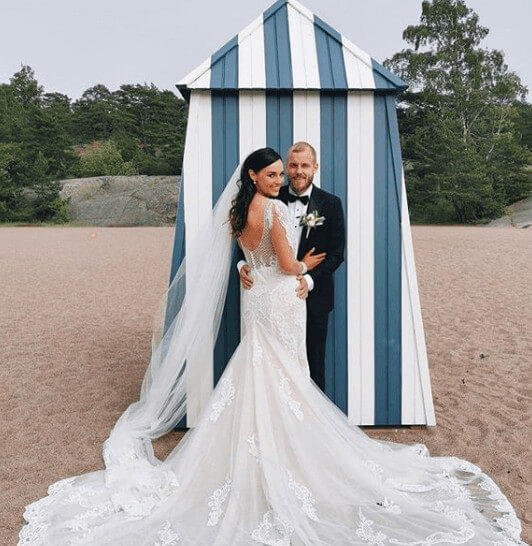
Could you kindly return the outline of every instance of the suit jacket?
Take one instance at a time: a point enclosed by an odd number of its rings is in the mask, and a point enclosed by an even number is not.
[[[339,198],[334,195],[314,186],[312,190],[306,213],[317,211],[319,216],[326,217],[323,225],[312,228],[307,239],[306,234],[307,228],[303,228],[298,248],[297,259],[301,260],[308,251],[314,247],[316,253],[326,252],[327,256],[323,262],[314,269],[308,272],[314,282],[314,288],[309,293],[307,300],[307,308],[313,314],[329,313],[334,308],[334,284],[333,273],[344,260],[345,242],[345,224],[342,204]],[[278,198],[288,205],[288,184],[281,188]],[[246,259],[238,246],[239,259]]]

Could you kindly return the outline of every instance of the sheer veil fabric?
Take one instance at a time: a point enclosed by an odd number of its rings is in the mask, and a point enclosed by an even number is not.
[[[216,336],[224,304],[234,244],[227,215],[238,188],[238,168],[226,186],[206,224],[200,229],[194,246],[200,259],[180,267],[168,291],[154,334],[151,359],[142,384],[139,400],[129,406],[116,423],[102,450],[106,469],[60,480],[49,487],[47,496],[28,505],[23,516],[27,522],[19,534],[19,545],[139,545],[168,546],[201,545],[238,546],[264,544],[276,546],[329,545],[521,545],[521,526],[513,508],[493,480],[472,463],[455,457],[430,457],[424,444],[408,445],[372,440],[357,427],[349,426],[345,416],[310,379],[305,345],[306,305],[295,296],[296,278],[281,271],[273,245],[296,248],[285,204],[273,199],[266,202],[262,240],[252,252],[242,247],[255,281],[252,289],[242,293],[243,332],[241,341],[196,423],[163,462],[155,457],[151,442],[174,428],[186,411],[186,374],[202,377],[202,369],[187,370],[186,360],[201,351],[207,322]],[[272,233],[280,233],[281,240],[272,241]]]

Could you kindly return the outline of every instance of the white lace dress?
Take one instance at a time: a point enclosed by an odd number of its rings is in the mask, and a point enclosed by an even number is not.
[[[430,457],[422,444],[408,446],[369,439],[359,428],[348,425],[346,417],[310,380],[305,350],[305,302],[295,296],[296,278],[281,272],[272,244],[270,230],[275,217],[289,230],[286,205],[271,199],[265,209],[265,227],[260,245],[253,253],[243,248],[255,282],[253,288],[243,293],[244,334],[196,427],[190,430],[162,464],[154,468],[147,463],[135,492],[108,490],[104,470],[65,479],[50,486],[48,496],[27,506],[24,516],[28,523],[21,530],[19,544],[66,546],[71,544],[176,546],[305,545],[404,545],[417,546],[463,544],[482,546],[524,544],[520,539],[521,526],[511,505],[494,482],[473,463],[453,457]]]

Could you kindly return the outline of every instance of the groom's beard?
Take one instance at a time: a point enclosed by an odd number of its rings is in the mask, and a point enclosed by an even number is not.
[[[305,179],[306,184],[305,187],[304,187],[300,189],[296,189],[296,187],[294,187],[295,182],[291,179],[289,181],[290,188],[296,193],[298,194],[302,194],[304,192],[309,188],[313,181],[314,175],[311,175]]]

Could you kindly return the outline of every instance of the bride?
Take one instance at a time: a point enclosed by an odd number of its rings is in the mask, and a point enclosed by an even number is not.
[[[169,290],[161,330],[155,332],[152,357],[142,385],[140,398],[121,415],[102,450],[106,469],[64,479],[49,486],[47,496],[27,506],[24,516],[27,523],[19,533],[19,544],[56,546],[73,544],[141,546],[222,545],[436,545],[520,545],[521,526],[512,507],[493,480],[472,463],[453,457],[430,457],[424,444],[406,445],[375,440],[349,425],[345,416],[310,379],[305,344],[306,302],[297,295],[298,277],[315,264],[296,261],[286,205],[275,199],[283,182],[282,158],[269,147],[251,153],[228,183],[206,225],[198,232],[196,260],[182,265]],[[254,278],[253,288],[242,293],[243,332],[241,341],[196,423],[163,462],[154,457],[151,441],[173,429],[185,413],[187,375],[202,378],[201,355],[205,337],[217,334],[231,265],[232,243],[236,237]]]

